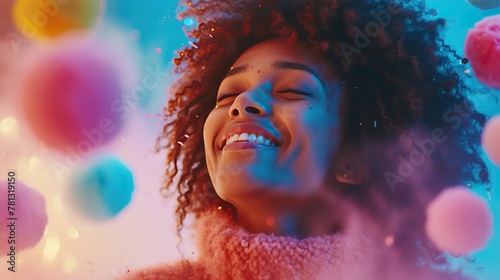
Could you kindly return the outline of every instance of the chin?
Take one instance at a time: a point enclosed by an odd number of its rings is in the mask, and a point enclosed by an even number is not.
[[[266,183],[258,179],[240,168],[238,176],[231,176],[227,174],[219,174],[216,181],[215,188],[218,195],[223,199],[229,202],[230,198],[247,197],[250,195],[260,194],[267,189],[269,189],[270,183]]]

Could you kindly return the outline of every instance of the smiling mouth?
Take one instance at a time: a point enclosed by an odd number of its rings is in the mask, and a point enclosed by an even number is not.
[[[260,148],[268,149],[273,149],[278,147],[274,146],[266,146],[261,144],[257,144],[256,142],[243,141],[241,142],[234,142],[224,146],[223,150],[222,151],[224,152],[234,150],[257,149]]]
[[[270,139],[268,139],[262,135],[253,134],[245,133],[238,134],[234,134],[226,140],[225,145],[221,148],[226,151],[228,148],[233,149],[240,149],[260,147],[275,147],[279,146]]]

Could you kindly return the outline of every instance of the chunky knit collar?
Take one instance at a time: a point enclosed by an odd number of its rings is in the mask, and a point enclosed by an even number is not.
[[[196,222],[199,254],[197,259],[189,261],[185,259],[175,264],[164,264],[135,271],[123,277],[127,280],[161,280],[194,279],[198,280],[253,279],[316,279],[326,280],[330,279],[341,280],[401,280],[444,280],[472,279],[463,275],[460,271],[454,272],[435,270],[428,266],[404,265],[387,248],[372,240],[377,239],[365,234],[362,227],[350,226],[347,232],[327,236],[306,238],[301,240],[291,237],[276,236],[262,233],[256,234],[250,233],[234,221],[229,214],[224,211],[213,210],[205,213]]]
[[[261,233],[255,234],[247,231],[233,220],[229,214],[222,210],[213,210],[199,218],[197,229],[200,260],[204,262],[208,274],[214,279],[347,279],[351,280],[362,279],[370,279],[374,272],[373,258],[374,254],[369,239],[364,235],[338,233],[333,235],[320,237],[311,237],[300,240],[294,237],[278,236]]]

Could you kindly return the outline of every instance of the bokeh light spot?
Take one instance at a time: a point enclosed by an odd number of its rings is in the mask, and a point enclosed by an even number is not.
[[[73,240],[74,240],[78,239],[80,235],[77,229],[73,227],[69,227],[66,229],[66,233],[67,237]]]
[[[185,20],[184,18],[183,24],[187,26],[192,26],[194,24],[194,20],[191,18],[186,18]]]
[[[30,159],[29,164],[30,171],[34,173],[38,168],[43,167],[43,163],[41,159],[39,157],[35,156]]]
[[[73,274],[77,267],[77,260],[74,255],[70,255],[66,257],[65,257],[63,261],[63,266],[62,264],[63,271],[69,274]]]
[[[271,216],[267,218],[266,221],[266,225],[271,227],[272,226],[276,225],[275,224],[275,220],[273,216],[272,218]]]
[[[45,246],[43,250],[43,259],[47,261],[51,261],[52,260],[56,257],[58,253],[60,248],[60,244],[59,240],[52,238],[46,240]]]
[[[7,136],[12,137],[16,135],[18,130],[18,126],[17,121],[13,118],[11,117],[3,119],[0,123],[0,134]]]
[[[394,243],[394,237],[389,235],[389,237],[388,235],[385,239],[385,242],[386,246],[391,247]]]

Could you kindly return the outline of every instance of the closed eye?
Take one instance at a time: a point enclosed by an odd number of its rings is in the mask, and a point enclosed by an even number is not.
[[[294,93],[302,95],[311,96],[314,94],[310,93],[309,93],[298,90],[292,89],[285,89],[287,90],[283,90],[276,93],[282,94],[280,93]]]
[[[232,96],[236,96],[239,94],[229,93],[228,94],[224,94],[217,98],[217,101],[218,103],[227,98]]]
[[[281,94],[288,93],[293,93],[301,95],[309,96],[313,96],[314,94],[293,89],[286,89],[275,93]],[[217,103],[219,103],[225,99],[231,97],[235,96],[234,97],[239,95],[239,93],[226,93],[228,94],[224,94],[217,98]]]

